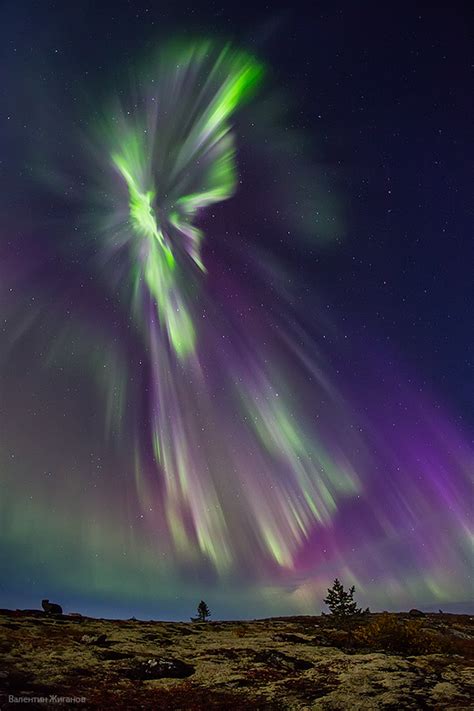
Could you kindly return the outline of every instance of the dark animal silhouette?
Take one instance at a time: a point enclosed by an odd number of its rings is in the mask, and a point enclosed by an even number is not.
[[[53,614],[62,614],[63,611],[61,606],[58,604],[54,603],[50,603],[48,599],[44,599],[43,601],[42,599],[42,605],[43,609],[46,613]]]

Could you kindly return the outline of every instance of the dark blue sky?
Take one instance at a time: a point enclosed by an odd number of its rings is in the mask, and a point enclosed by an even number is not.
[[[27,183],[33,158],[46,142],[54,158],[65,155],[74,160],[76,131],[87,128],[88,118],[81,107],[86,102],[93,104],[95,90],[120,75],[128,59],[171,34],[218,34],[238,41],[260,54],[273,69],[275,84],[287,90],[294,103],[294,125],[310,132],[339,183],[344,205],[344,239],[333,249],[315,255],[314,263],[302,260],[302,273],[322,288],[346,325],[362,338],[369,327],[382,344],[391,346],[426,383],[434,386],[455,415],[473,423],[473,335],[472,224],[470,132],[472,55],[469,48],[469,3],[307,3],[290,8],[268,4],[213,3],[135,2],[96,3],[4,2],[1,27],[1,142],[0,171],[3,181],[2,211],[14,219],[16,209],[33,220],[49,210]]]

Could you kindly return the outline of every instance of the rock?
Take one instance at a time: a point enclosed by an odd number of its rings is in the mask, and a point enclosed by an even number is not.
[[[106,644],[107,637],[106,634],[92,635],[84,634],[81,638],[81,642],[88,644],[102,646]]]
[[[461,639],[468,639],[466,640],[472,639],[472,634],[466,633],[457,629],[453,628],[452,630],[451,628],[451,634],[455,637]]]
[[[98,652],[100,658],[104,660],[119,660],[128,659],[134,655],[130,652],[121,652],[117,650],[105,650]]]
[[[260,662],[277,669],[296,671],[302,671],[311,668],[313,664],[305,660],[294,658],[275,650],[266,650],[256,654],[254,658],[254,662]]]
[[[62,607],[58,604],[54,603],[50,603],[48,599],[44,599],[43,601],[42,599],[42,606],[44,611],[49,614],[62,614],[63,612]]]
[[[453,684],[453,683],[442,681],[435,684],[431,690],[430,695],[433,701],[438,704],[443,701],[461,696],[464,696],[464,694],[460,694],[458,687]]]
[[[412,617],[418,617],[418,618],[427,616],[425,614],[425,613],[417,609],[414,608],[410,610],[408,614]]]
[[[132,667],[125,670],[124,674],[127,678],[135,680],[146,680],[168,678],[185,678],[190,676],[196,671],[194,667],[180,660],[171,658],[170,659],[156,658],[137,661]]]
[[[278,634],[274,636],[275,641],[286,642],[293,644],[313,644],[313,640],[302,636],[298,634],[289,634],[281,633],[283,634]]]

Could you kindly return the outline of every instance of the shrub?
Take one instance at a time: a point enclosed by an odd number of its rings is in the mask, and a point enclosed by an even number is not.
[[[423,629],[423,624],[420,620],[398,621],[396,616],[388,613],[384,613],[367,625],[359,628],[355,631],[354,636],[356,643],[361,646],[374,647],[389,651],[406,654],[424,654],[445,651],[445,642],[436,635],[431,634]]]

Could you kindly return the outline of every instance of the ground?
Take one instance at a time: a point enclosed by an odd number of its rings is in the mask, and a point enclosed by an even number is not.
[[[137,711],[141,709],[194,711],[214,709],[245,710],[293,710],[362,711],[381,709],[388,711],[474,709],[474,672],[472,661],[474,638],[474,618],[464,615],[426,614],[366,615],[350,623],[326,617],[296,617],[240,622],[177,623],[129,620],[108,620],[66,615],[53,616],[39,611],[0,611],[0,709],[24,708],[45,710],[63,708]]]

